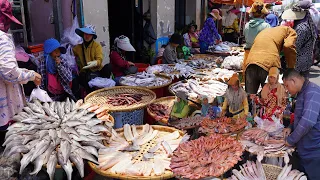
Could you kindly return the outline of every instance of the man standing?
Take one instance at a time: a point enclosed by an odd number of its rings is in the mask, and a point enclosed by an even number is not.
[[[250,94],[256,94],[259,88],[259,86],[263,87],[269,71],[271,67],[281,68],[280,53],[283,50],[288,68],[294,68],[296,61],[296,53],[295,44],[297,36],[296,32],[292,28],[283,26],[279,26],[272,28],[267,28],[260,32],[255,39],[245,64],[244,63],[245,78],[245,82],[246,92]]]
[[[291,95],[297,95],[296,103],[295,108],[295,117],[293,127],[292,129],[288,128],[284,129],[284,133],[286,138],[286,146],[296,146],[300,159],[301,170],[307,174],[309,180],[320,180],[320,173],[318,172],[320,165],[320,98],[320,87],[306,79],[300,74],[296,70],[290,69],[285,72],[283,77],[284,85]]]

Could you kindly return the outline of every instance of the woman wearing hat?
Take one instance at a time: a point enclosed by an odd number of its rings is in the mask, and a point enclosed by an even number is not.
[[[248,23],[246,23],[243,34],[244,34],[246,42],[245,48],[245,52],[244,57],[243,67],[245,67],[247,63],[247,58],[254,41],[256,37],[260,32],[266,28],[269,28],[270,26],[269,24],[265,22],[264,17],[264,16],[268,14],[268,11],[265,6],[263,2],[257,1],[253,3],[251,8],[250,8],[249,12],[252,18]]]
[[[125,75],[137,73],[137,67],[134,66],[135,64],[131,62],[126,60],[125,52],[135,52],[135,48],[132,46],[128,37],[122,35],[115,39],[114,44],[115,45],[111,48],[110,57],[110,62],[112,66],[112,72],[115,77],[115,80],[118,84],[121,77]]]
[[[181,35],[177,34],[173,34],[170,38],[169,43],[166,47],[164,52],[163,55],[163,64],[174,64],[178,62],[178,60],[176,48],[181,44],[182,40],[182,39]]]
[[[185,46],[191,49],[191,53],[200,53],[199,47],[200,48],[199,40],[199,36],[196,30],[197,30],[197,25],[193,23],[192,23],[188,25],[188,32],[183,35],[185,44]]]
[[[247,95],[243,88],[240,86],[240,82],[237,74],[234,74],[230,79],[228,82],[228,88],[224,96],[225,99],[223,103],[222,110],[222,115],[226,116],[227,117],[239,118],[246,117],[248,114],[249,108],[247,99]]]
[[[66,97],[71,97],[75,102],[76,99],[72,92],[71,88],[72,80],[72,70],[68,65],[67,60],[63,59],[60,54],[66,54],[66,49],[60,45],[60,44],[57,40],[52,38],[45,41],[44,44],[44,58],[40,62],[40,66],[38,70],[42,77],[41,85],[40,87],[48,92],[49,96],[55,101],[64,101]]]
[[[8,126],[10,121],[13,116],[21,111],[25,104],[25,98],[21,84],[25,84],[29,81],[33,81],[38,87],[41,83],[41,76],[37,73],[33,71],[19,68],[15,56],[15,48],[14,43],[12,40],[11,35],[7,34],[12,21],[17,24],[22,25],[12,14],[12,8],[10,2],[7,0],[0,0],[0,52],[0,130],[5,130]],[[0,137],[0,141],[2,141],[4,137],[1,131]]]
[[[262,88],[261,95],[260,104],[262,104],[265,108],[265,113],[263,113],[263,119],[267,119],[272,120],[271,117],[276,114],[280,115],[285,110],[286,106],[286,99],[287,95],[284,86],[279,83],[279,69],[276,67],[272,67],[269,71],[268,79],[268,83],[264,85],[263,90]]]
[[[219,10],[215,9],[213,9],[208,15],[207,19],[206,20],[199,36],[200,48],[200,52],[205,54],[208,49],[210,45],[211,46],[215,44],[218,44],[222,40],[220,35],[219,34],[215,24],[216,19],[217,20],[221,20],[222,18],[220,15],[220,14]]]
[[[85,26],[87,27],[81,28],[77,28],[75,31],[79,36],[83,38],[83,43],[76,46],[73,49],[74,54],[77,59],[77,64],[80,71],[79,78],[79,82],[86,90],[88,94],[91,90],[90,86],[89,88],[88,82],[92,79],[99,76],[107,78],[109,78],[111,74],[111,70],[110,70],[108,65],[103,66],[102,64],[103,58],[103,53],[101,44],[95,41],[97,37],[94,26],[90,25]]]
[[[240,32],[239,27],[239,19],[237,15],[240,11],[236,9],[232,5],[226,13],[228,13],[224,16],[222,18],[223,32],[224,40],[227,41],[235,43],[238,43],[238,33]]]
[[[169,120],[170,121],[179,119],[187,117],[190,111],[190,107],[189,107],[187,98],[188,98],[185,92],[180,91],[175,94],[176,96],[176,101],[175,101],[171,112],[171,116]]]
[[[297,35],[296,46],[297,56],[295,69],[299,72],[306,78],[308,78],[310,69],[313,63],[313,53],[317,37],[318,37],[315,25],[308,10],[313,4],[308,1],[300,1],[291,9],[286,10],[282,15],[282,20],[293,20],[292,28],[296,31]]]

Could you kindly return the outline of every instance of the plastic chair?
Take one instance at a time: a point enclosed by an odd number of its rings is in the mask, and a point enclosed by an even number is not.
[[[156,40],[155,54],[157,55],[158,54],[158,50],[160,49],[162,45],[164,45],[168,44],[169,40],[169,38],[167,37],[161,37]]]

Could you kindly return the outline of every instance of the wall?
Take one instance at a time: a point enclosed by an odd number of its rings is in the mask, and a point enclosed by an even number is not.
[[[168,36],[174,33],[175,27],[175,0],[157,0],[157,35],[158,39],[160,37]]]
[[[83,6],[84,18],[85,24],[91,24],[95,25],[98,38],[95,40],[98,42],[102,45],[104,54],[104,59],[103,64],[109,63],[109,53],[110,49],[109,42],[109,32],[108,11],[108,1],[106,0],[94,0],[95,2],[93,3],[89,0],[84,0],[83,2]]]
[[[186,24],[188,24],[192,22],[193,20],[197,25],[199,28],[201,24],[201,0],[186,0]]]

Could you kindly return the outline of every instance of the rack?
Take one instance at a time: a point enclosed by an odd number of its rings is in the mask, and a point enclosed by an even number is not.
[[[21,17],[21,22],[23,25],[21,29],[10,29],[10,31],[13,35],[19,33],[23,35],[23,43],[26,48],[28,45],[27,30],[26,26],[25,13],[23,0],[13,0],[12,5],[13,15],[16,17]]]

